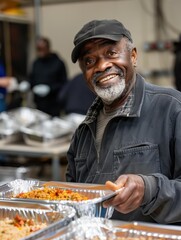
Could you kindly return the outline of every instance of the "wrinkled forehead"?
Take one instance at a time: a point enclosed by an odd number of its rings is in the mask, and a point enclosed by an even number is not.
[[[82,47],[80,51],[79,58],[80,59],[82,59],[86,54],[90,54],[101,49],[102,48],[112,46],[116,46],[120,48],[124,48],[125,47],[125,43],[127,43],[123,40],[126,39],[123,37],[122,39],[121,37],[119,41],[116,41],[108,39],[100,39],[100,38],[88,40]]]
[[[97,50],[101,48],[101,47],[113,45],[115,45],[119,42],[107,39],[101,39],[97,38],[99,39],[93,39],[89,40],[86,42],[85,43],[82,47],[80,53],[80,58],[81,58],[85,55]]]

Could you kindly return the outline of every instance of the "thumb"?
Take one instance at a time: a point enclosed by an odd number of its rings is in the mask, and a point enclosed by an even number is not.
[[[122,175],[122,176],[118,178],[116,182],[114,183],[110,181],[106,181],[105,185],[107,189],[114,191],[115,191],[125,186],[125,185],[127,181],[128,177],[124,175]]]

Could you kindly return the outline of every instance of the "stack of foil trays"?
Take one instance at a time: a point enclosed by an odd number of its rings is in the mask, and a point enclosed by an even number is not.
[[[74,130],[72,123],[69,121],[56,117],[53,118],[47,114],[36,109],[24,107],[22,107],[9,111],[0,113],[0,144],[5,144],[14,142],[18,142],[24,141],[28,145],[36,146],[39,147],[50,146],[70,140]]]
[[[22,108],[13,109],[15,110],[0,113],[0,144],[5,144],[10,143],[16,141],[20,141],[22,138],[21,129],[30,125],[37,122],[41,122],[46,120],[50,118],[50,116],[38,110],[29,108],[21,107]]]

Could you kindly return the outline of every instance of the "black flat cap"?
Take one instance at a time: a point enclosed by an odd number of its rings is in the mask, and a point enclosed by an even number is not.
[[[122,35],[123,36],[127,37],[133,43],[130,31],[126,29],[122,23],[118,21],[113,19],[114,20],[95,20],[91,21],[84,25],[80,31],[75,35],[74,42],[75,47],[74,48],[71,55],[72,62],[75,63],[79,57],[81,47],[82,47],[85,42],[91,39],[98,38],[102,38],[111,40],[115,41],[119,41]]]

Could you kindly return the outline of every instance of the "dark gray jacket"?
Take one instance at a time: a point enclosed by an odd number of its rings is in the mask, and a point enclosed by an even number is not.
[[[108,180],[115,181],[121,174],[132,173],[138,174],[142,176],[145,182],[145,194],[143,203],[141,207],[135,211],[128,214],[114,213],[113,218],[129,221],[148,221],[152,222],[181,224],[181,93],[175,90],[161,87],[147,83],[144,80],[140,75],[137,75],[135,90],[135,95],[133,107],[129,116],[118,115],[109,122],[104,133],[101,146],[100,154],[98,155],[95,145],[96,121],[97,116],[103,105],[100,99],[94,102],[89,111],[85,120],[76,131],[71,143],[68,153],[68,158],[67,181],[75,182],[94,183],[104,183]]]

